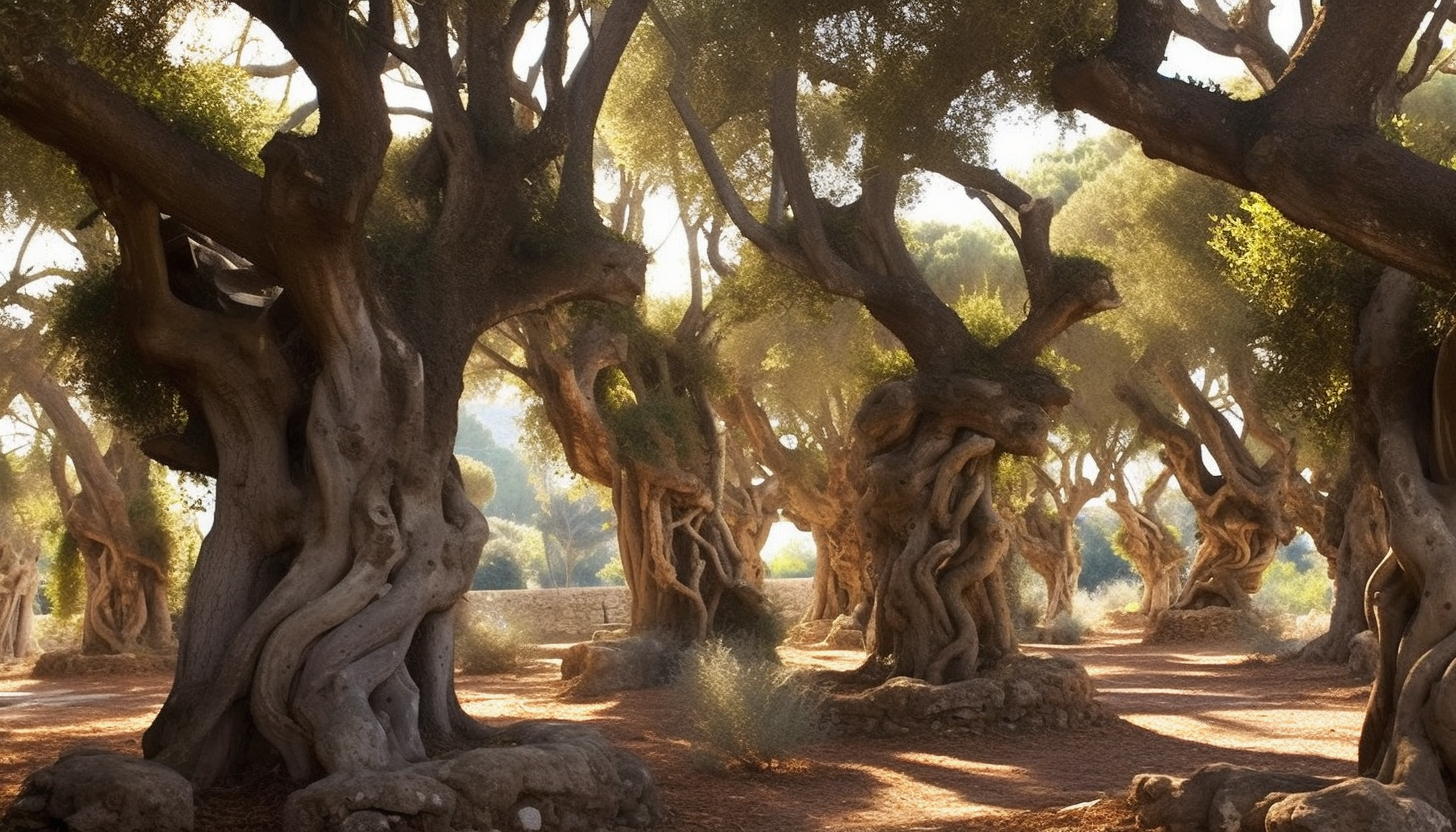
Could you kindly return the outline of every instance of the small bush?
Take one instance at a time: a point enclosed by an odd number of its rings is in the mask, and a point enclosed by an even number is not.
[[[70,650],[79,650],[83,633],[83,619],[81,615],[63,616],[50,614],[36,617],[34,623],[34,634],[40,649],[44,652]]]
[[[456,619],[455,660],[459,671],[468,674],[482,675],[504,673],[518,668],[522,663],[526,652],[527,640],[521,629],[502,619],[468,615],[468,604],[463,613]]]
[[[743,660],[722,642],[712,642],[698,649],[687,661],[680,683],[686,694],[695,727],[702,740],[703,760],[721,768],[740,766],[756,770],[768,769],[791,759],[794,752],[820,736],[818,699],[814,692],[781,667],[769,662]]]
[[[1040,630],[1043,642],[1049,644],[1081,644],[1089,628],[1087,622],[1082,615],[1062,612]]]

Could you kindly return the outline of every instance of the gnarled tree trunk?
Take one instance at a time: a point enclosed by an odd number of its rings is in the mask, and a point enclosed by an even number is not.
[[[758,549],[766,536],[766,508],[729,462],[725,442],[705,390],[671,354],[637,359],[627,336],[594,321],[569,322],[561,315],[540,314],[524,317],[511,327],[512,336],[526,355],[525,366],[515,367],[497,354],[497,363],[526,381],[539,394],[573,471],[611,489],[617,518],[618,548],[632,600],[631,632],[662,635],[679,644],[718,634],[768,632],[771,613],[762,590],[764,572]],[[604,413],[597,390],[602,373],[619,369],[630,390],[632,416]],[[644,403],[665,398],[692,410],[692,419],[658,423]],[[609,424],[612,418],[638,419],[628,434],[618,435]]]
[[[86,593],[83,621],[82,651],[91,654],[124,653],[171,648],[174,639],[167,601],[168,574],[165,551],[144,551],[132,515],[132,505],[147,498],[149,461],[138,451],[133,440],[118,432],[106,454],[102,454],[91,431],[72,407],[68,394],[34,364],[23,365],[21,377],[30,395],[41,405],[54,426],[65,454],[58,451],[51,464],[52,477],[67,529],[77,542],[84,561]],[[66,468],[68,457],[81,490],[73,490]]]
[[[1015,636],[1001,566],[1010,546],[1010,532],[993,507],[992,485],[997,455],[1003,451],[1026,453],[1045,440],[1047,425],[1043,404],[1018,398],[999,383],[963,378],[889,382],[868,395],[855,421],[856,453],[863,455],[863,491],[857,509],[861,532],[873,556],[871,571],[875,584],[875,605],[868,642],[872,659],[887,663],[889,672],[938,684],[968,679],[1015,651]]]
[[[15,527],[9,517],[0,517],[0,662],[32,655],[37,650],[34,635],[34,605],[40,582],[39,564],[40,550],[39,540]]]
[[[1144,615],[1153,616],[1171,607],[1178,597],[1183,567],[1188,555],[1174,537],[1171,530],[1160,518],[1156,505],[1172,476],[1171,468],[1165,469],[1146,486],[1138,502],[1131,500],[1128,485],[1120,478],[1115,479],[1113,485],[1114,497],[1108,504],[1123,522],[1115,540],[1143,582],[1143,590],[1138,611]]]
[[[1200,541],[1192,566],[1174,608],[1196,609],[1211,605],[1247,609],[1280,545],[1290,542],[1296,531],[1286,512],[1286,497],[1293,478],[1299,477],[1291,446],[1275,447],[1269,458],[1260,464],[1226,419],[1193,383],[1187,370],[1171,359],[1152,359],[1149,364],[1161,384],[1188,415],[1187,427],[1159,410],[1145,391],[1133,384],[1119,384],[1117,396],[1133,410],[1143,431],[1163,443],[1165,458],[1186,497],[1195,508]],[[1206,447],[1221,469],[1216,476],[1205,467],[1202,455]]]
[[[1450,599],[1456,596],[1456,573],[1450,569],[1451,552],[1456,551],[1449,484],[1440,481],[1440,465],[1433,458],[1431,406],[1428,396],[1431,363],[1412,361],[1404,344],[1416,293],[1412,277],[1388,271],[1363,315],[1356,370],[1370,383],[1380,438],[1379,476],[1390,518],[1389,533],[1390,550],[1370,578],[1365,599],[1380,646],[1380,661],[1360,742],[1359,773],[1400,788],[1434,806],[1449,819],[1456,815],[1452,799],[1452,760],[1456,758],[1456,727],[1451,723],[1456,685],[1449,670],[1456,659],[1456,623]],[[1442,430],[1451,423],[1452,414],[1436,403],[1434,429]]]
[[[853,507],[858,497],[850,477],[851,454],[845,441],[833,442],[840,436],[831,423],[821,430],[831,440],[823,447],[823,460],[811,460],[802,448],[788,449],[781,442],[768,415],[749,390],[741,388],[725,398],[720,407],[726,422],[744,436],[758,460],[772,472],[772,479],[781,494],[784,514],[800,528],[811,532],[817,552],[812,601],[802,617],[802,621],[831,620],[839,616],[864,611],[873,596],[868,572],[869,560],[860,541]]]
[[[1040,502],[1036,500],[1010,522],[1017,551],[1043,580],[1047,589],[1047,601],[1042,616],[1043,623],[1050,623],[1060,615],[1072,613],[1077,583],[1081,568],[1080,544],[1075,536],[1074,528],[1061,522],[1059,517],[1047,512]]]

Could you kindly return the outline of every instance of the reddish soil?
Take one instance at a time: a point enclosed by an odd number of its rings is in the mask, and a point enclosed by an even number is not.
[[[1184,774],[1213,761],[1322,775],[1351,776],[1367,687],[1355,684],[1341,667],[1251,659],[1241,653],[1209,648],[1143,647],[1131,632],[1112,632],[1071,647],[1027,646],[1029,652],[1059,652],[1078,658],[1091,672],[1110,717],[1102,726],[1060,733],[999,733],[955,738],[919,736],[826,740],[806,749],[800,762],[767,772],[716,772],[697,765],[686,711],[675,689],[636,691],[593,702],[560,702],[557,664],[543,658],[517,674],[459,679],[460,697],[470,712],[494,724],[526,718],[589,721],[620,745],[647,759],[661,787],[666,818],[658,828],[675,832],[809,832],[813,830],[1010,830],[1014,832],[1099,832],[1134,828],[1122,797],[1132,776],[1145,770]],[[12,800],[24,776],[70,745],[85,742],[137,753],[141,733],[164,700],[170,679],[160,674],[41,680],[29,679],[23,666],[0,667],[0,806]],[[278,829],[277,807],[286,790],[280,783],[233,783],[205,794],[199,810],[199,830]],[[843,652],[784,650],[788,663],[821,667],[851,667],[855,656]]]

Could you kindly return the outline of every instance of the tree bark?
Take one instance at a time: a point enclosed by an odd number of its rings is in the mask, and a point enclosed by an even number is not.
[[[34,655],[37,649],[34,634],[34,605],[40,582],[39,562],[40,548],[38,541],[13,525],[9,518],[0,518],[0,662]]]
[[[1148,616],[1153,616],[1171,607],[1179,595],[1182,569],[1187,557],[1186,551],[1174,538],[1171,530],[1160,518],[1156,505],[1172,476],[1172,469],[1166,468],[1144,488],[1140,501],[1132,501],[1127,483],[1120,477],[1113,481],[1114,497],[1108,504],[1123,522],[1116,541],[1144,584],[1139,612]]]
[[[1296,531],[1286,512],[1286,497],[1296,476],[1293,448],[1278,446],[1264,463],[1257,462],[1244,440],[1192,382],[1188,371],[1176,362],[1156,359],[1150,362],[1159,381],[1190,419],[1186,427],[1159,410],[1147,393],[1130,382],[1118,385],[1117,395],[1135,414],[1143,431],[1163,443],[1164,456],[1184,494],[1195,508],[1200,540],[1190,572],[1174,607],[1181,609],[1221,606],[1247,609],[1280,545],[1290,541]],[[1221,473],[1215,475],[1205,467],[1202,456],[1205,447],[1217,462]]]
[[[1449,599],[1456,597],[1456,576],[1450,568],[1450,554],[1456,547],[1456,530],[1450,521],[1451,486],[1433,479],[1432,466],[1426,457],[1432,422],[1429,386],[1431,362],[1412,360],[1405,339],[1414,305],[1415,283],[1409,276],[1388,271],[1362,316],[1362,342],[1357,351],[1357,371],[1375,382],[1374,411],[1380,434],[1379,476],[1389,514],[1389,551],[1371,575],[1365,600],[1380,647],[1380,663],[1367,712],[1359,750],[1359,773],[1396,787],[1431,804],[1449,819],[1456,815],[1451,801],[1451,761],[1456,753],[1456,732],[1451,724],[1453,686],[1448,668],[1456,657],[1456,621]]]
[[[605,233],[591,209],[591,131],[606,83],[646,2],[619,0],[606,9],[572,79],[565,79],[566,15],[547,21],[563,62],[548,73],[548,102],[535,130],[518,126],[509,92],[510,58],[535,6],[456,8],[429,2],[400,8],[417,17],[418,44],[394,45],[396,4],[283,4],[243,0],[237,4],[272,29],[319,91],[319,127],[312,136],[276,135],[264,149],[262,178],[230,164],[157,121],[73,57],[53,51],[31,61],[24,45],[0,31],[0,55],[17,69],[0,91],[0,115],[73,157],[118,236],[122,261],[115,274],[122,315],[143,353],[170,373],[200,430],[175,441],[215,464],[217,508],[188,590],[174,687],[142,743],[145,754],[203,784],[257,762],[300,780],[359,772],[395,772],[495,736],[462,711],[454,691],[452,612],[468,587],[487,534],[485,519],[466,497],[452,451],[465,360],[481,332],[510,316],[568,298],[622,299],[641,289],[646,253]],[[430,95],[442,180],[425,183],[417,247],[399,261],[372,257],[364,228],[392,136],[379,75],[389,50],[408,56]],[[259,281],[282,289],[275,302],[249,311],[194,305],[173,288],[217,294],[214,273],[169,261],[160,228],[163,212],[205,232]],[[449,32],[467,28],[469,102],[462,98]],[[558,203],[545,205],[536,187],[554,162],[563,162]]]
[[[106,455],[102,454],[91,431],[72,406],[68,394],[33,363],[23,363],[20,375],[28,393],[41,405],[54,426],[81,487],[73,491],[62,464],[52,466],[53,480],[65,524],[79,545],[85,567],[86,596],[83,620],[82,652],[90,654],[126,653],[170,649],[174,641],[167,601],[168,574],[165,551],[144,551],[132,518],[132,505],[147,498],[149,462],[142,456],[131,439],[118,433]]]
[[[1080,545],[1075,535],[1075,526],[1064,523],[1061,516],[1048,513],[1040,501],[1035,501],[1009,523],[1013,528],[1016,549],[1047,586],[1047,602],[1042,615],[1042,623],[1049,624],[1059,616],[1073,613],[1076,588],[1081,569]]]

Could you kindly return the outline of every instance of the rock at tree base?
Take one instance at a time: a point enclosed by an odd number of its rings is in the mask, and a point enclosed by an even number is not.
[[[1354,778],[1313,793],[1290,795],[1274,803],[1268,809],[1267,832],[1365,832],[1369,830],[1399,830],[1403,832],[1450,832],[1453,824],[1429,804],[1417,798],[1402,796],[1399,791],[1367,778]]]
[[[597,697],[620,691],[654,687],[666,684],[674,677],[682,652],[654,638],[636,637],[627,639],[598,641],[576,644],[567,649],[562,659],[562,679],[570,682],[560,695],[570,699]]]
[[[865,651],[865,638],[863,624],[852,615],[844,614],[832,620],[821,619],[800,623],[790,629],[785,639],[786,643],[794,647]]]
[[[1272,805],[1290,794],[1323,789],[1340,781],[1332,779],[1298,774],[1274,773],[1222,763],[1216,763],[1201,768],[1187,779],[1155,774],[1144,774],[1134,777],[1130,788],[1129,802],[1135,805],[1139,828],[1184,832],[1265,830],[1265,817]]]
[[[1379,642],[1373,631],[1366,630],[1352,636],[1349,643],[1350,653],[1347,665],[1352,675],[1363,682],[1373,681],[1377,673],[1379,660]]]
[[[75,650],[47,651],[39,656],[31,673],[33,678],[56,678],[98,675],[122,675],[138,673],[170,673],[176,670],[176,656],[172,653],[85,654]]]
[[[191,784],[179,774],[160,764],[103,750],[80,748],[65,752],[56,763],[33,773],[25,782],[18,797],[0,818],[0,830],[69,830],[73,832],[188,832],[194,828],[193,792]]]
[[[850,735],[878,735],[920,732],[943,733],[979,733],[991,728],[1060,728],[1088,726],[1101,721],[1103,714],[1089,675],[1078,663],[1062,657],[1015,656],[978,678],[944,685],[932,685],[917,679],[898,676],[862,693],[828,695],[823,706],[831,732]]]
[[[791,627],[785,637],[785,641],[788,645],[796,647],[812,647],[823,644],[829,632],[833,622],[827,619],[818,619],[810,621],[802,622]]]
[[[832,623],[824,639],[826,646],[831,649],[865,651],[866,643],[863,624],[853,616],[848,614],[838,616]]]
[[[1207,607],[1194,610],[1166,610],[1153,617],[1143,640],[1144,644],[1190,643],[1237,643],[1253,649],[1270,638],[1270,625],[1263,617],[1251,610],[1239,610],[1228,607]]]
[[[502,745],[470,750],[395,771],[371,771],[333,774],[290,796],[285,809],[286,828],[292,832],[364,832],[368,830],[414,830],[430,832],[471,829],[528,832],[545,829],[573,832],[645,828],[661,817],[656,785],[642,760],[613,747],[593,729],[569,724],[523,723],[502,731],[495,739]]]

